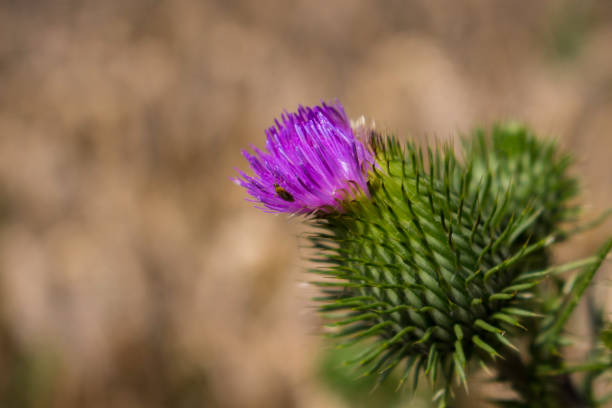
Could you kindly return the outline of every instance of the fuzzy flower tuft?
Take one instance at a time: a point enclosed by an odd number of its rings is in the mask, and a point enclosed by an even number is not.
[[[252,146],[255,156],[246,151],[242,153],[249,162],[256,177],[251,177],[239,170],[241,178],[233,179],[237,184],[245,188],[255,201],[261,203],[271,212],[308,213],[319,210],[324,211],[332,209],[342,212],[342,201],[355,197],[360,194],[368,194],[367,181],[367,171],[374,162],[374,157],[361,140],[357,139],[341,104],[337,102],[330,105],[323,103],[319,106],[311,107],[299,107],[296,113],[285,113],[281,115],[281,121],[275,120],[275,126],[267,130],[266,153]]]

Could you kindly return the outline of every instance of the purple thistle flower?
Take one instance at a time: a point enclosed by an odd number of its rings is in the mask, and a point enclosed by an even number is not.
[[[374,162],[374,156],[355,135],[341,104],[337,101],[335,104],[310,107],[299,106],[297,113],[285,113],[281,115],[281,122],[275,120],[275,126],[267,130],[266,153],[252,146],[256,157],[243,150],[243,153],[255,173],[255,177],[251,177],[239,170],[241,178],[233,179],[237,184],[245,188],[252,197],[273,212],[308,213],[318,210],[326,211],[333,210],[342,211],[342,201],[363,194],[368,194],[367,181],[367,171]]]

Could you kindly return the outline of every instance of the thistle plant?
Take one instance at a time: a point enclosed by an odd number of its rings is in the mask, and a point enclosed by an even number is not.
[[[488,134],[480,129],[464,139],[463,151],[456,153],[450,145],[420,147],[411,142],[402,144],[394,136],[384,135],[359,123],[353,127],[339,102],[285,113],[267,132],[267,152],[253,148],[255,155],[243,152],[255,174],[234,179],[264,211],[303,215],[312,232],[307,238],[315,250],[313,275],[322,295],[315,298],[340,348],[360,342],[366,350],[348,361],[365,375],[376,375],[381,382],[395,372],[401,386],[410,378],[414,389],[424,374],[438,390],[434,398],[440,406],[452,405],[455,384],[468,388],[468,374],[481,366],[497,373],[497,380],[508,383],[518,396],[498,404],[519,407],[598,406],[601,402],[593,391],[595,379],[612,368],[612,356],[597,336],[607,333],[603,312],[593,307],[590,316],[594,324],[594,344],[585,364],[570,365],[561,355],[567,340],[563,335],[566,322],[611,248],[611,239],[593,256],[563,265],[551,265],[550,248],[582,230],[574,224],[578,208],[571,203],[577,192],[577,182],[567,173],[572,159],[558,151],[554,142],[541,141],[526,128],[516,124],[494,126]],[[579,370],[587,373],[581,385],[570,375]],[[573,279],[565,276],[574,270]]]

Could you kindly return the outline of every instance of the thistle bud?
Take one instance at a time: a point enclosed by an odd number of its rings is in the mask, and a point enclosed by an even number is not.
[[[370,349],[354,361],[370,374],[378,373],[383,380],[399,363],[404,363],[404,381],[412,368],[427,372],[435,380],[440,373],[448,385],[455,374],[465,383],[465,364],[473,358],[484,361],[499,358],[516,350],[508,337],[524,327],[520,321],[531,314],[529,297],[543,275],[531,272],[541,265],[538,255],[554,242],[554,225],[565,211],[565,199],[570,196],[572,182],[564,173],[564,164],[557,159],[549,145],[539,144],[530,134],[503,132],[495,128],[492,149],[486,144],[473,144],[474,150],[466,152],[467,161],[461,165],[450,148],[423,151],[411,143],[403,147],[394,139],[374,135],[372,142],[378,167],[373,167],[369,178],[370,198],[351,201],[350,211],[313,221],[319,232],[310,238],[322,255],[315,260],[325,265],[314,272],[331,277],[317,282],[324,290],[321,309],[335,320],[332,324],[339,329],[331,336],[343,338],[346,345],[370,339]],[[525,172],[532,177],[548,169],[556,170],[546,178],[557,177],[554,191],[540,190],[539,180],[524,180]],[[529,145],[528,153],[511,154],[503,148],[518,142]],[[544,216],[552,198],[556,197],[557,217]],[[559,191],[559,186],[567,186],[567,190]]]
[[[525,127],[515,122],[503,125],[497,125],[493,127],[490,137],[486,138],[482,130],[477,131],[475,137],[468,142],[467,157],[466,161],[472,163],[475,174],[486,179],[493,175],[496,182],[491,184],[490,194],[494,196],[502,194],[510,188],[512,197],[510,212],[517,212],[528,206],[541,213],[538,221],[525,231],[525,236],[531,236],[533,240],[541,239],[555,230],[561,222],[570,220],[578,208],[568,206],[568,201],[577,194],[577,183],[575,179],[567,176],[567,171],[572,161],[568,154],[560,154],[554,141],[540,141]]]

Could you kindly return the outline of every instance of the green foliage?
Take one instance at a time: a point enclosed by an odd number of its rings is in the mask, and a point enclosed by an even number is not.
[[[309,238],[320,255],[314,260],[322,266],[312,271],[323,277],[315,282],[322,290],[320,309],[331,322],[331,337],[338,338],[341,348],[357,343],[367,344],[365,351],[350,360],[367,375],[376,374],[380,383],[395,371],[400,371],[400,385],[413,373],[424,373],[442,389],[441,405],[451,396],[453,379],[457,378],[467,388],[467,371],[472,361],[488,364],[517,359],[517,349],[511,339],[530,329],[541,328],[533,319],[564,305],[559,291],[542,297],[538,287],[541,281],[560,272],[584,266],[596,270],[603,257],[557,267],[548,266],[547,248],[566,236],[558,227],[576,212],[567,203],[577,192],[576,181],[567,175],[569,157],[558,154],[554,142],[541,142],[523,126],[494,126],[489,138],[480,130],[465,144],[464,159],[461,163],[449,146],[422,149],[410,143],[402,147],[395,138],[373,134],[371,144],[379,163],[372,168],[368,183],[371,196],[345,203],[345,212],[312,219],[316,232]],[[546,363],[558,368],[558,358],[545,355]],[[525,369],[518,358],[516,370]]]
[[[601,340],[607,349],[608,348],[611,352],[612,350],[612,326],[608,327],[602,331],[600,336]]]

